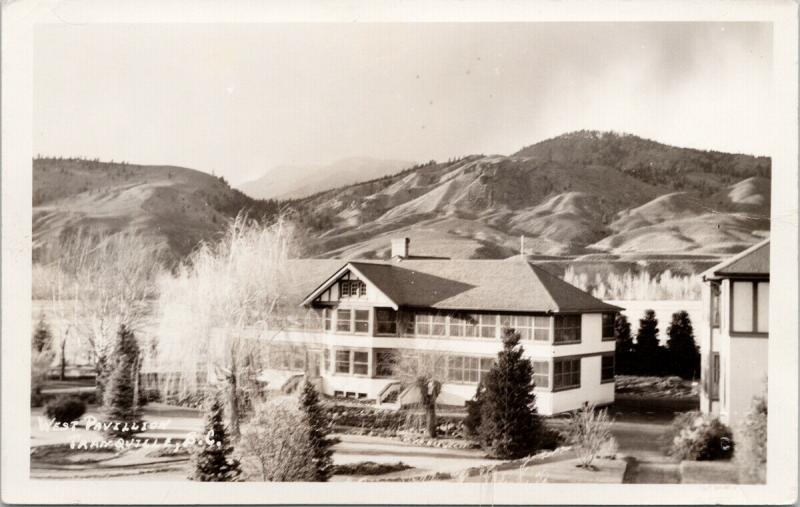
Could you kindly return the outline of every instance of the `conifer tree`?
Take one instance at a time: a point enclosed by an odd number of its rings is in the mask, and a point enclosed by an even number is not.
[[[334,442],[328,438],[329,430],[329,421],[320,403],[318,392],[312,384],[306,380],[300,395],[300,407],[308,422],[309,432],[308,442],[311,448],[311,458],[313,469],[314,481],[326,482],[333,473],[332,446]]]
[[[644,315],[640,322],[635,348],[638,373],[649,374],[656,374],[661,373],[661,366],[659,362],[661,355],[658,336],[659,331],[658,326],[658,320],[656,319],[654,310],[650,309],[644,311]]]
[[[54,356],[51,346],[52,344],[50,332],[42,314],[36,329],[32,337],[31,348],[31,402],[33,407],[41,403],[41,390],[48,377],[48,375]]]
[[[463,422],[466,437],[471,440],[475,441],[480,439],[481,409],[486,390],[483,382],[478,384],[474,398],[466,401],[466,408],[467,414]]]
[[[532,364],[530,360],[523,357],[523,347],[519,344],[521,336],[512,329],[505,329],[503,339],[503,349],[498,355],[497,361],[485,377],[485,391],[482,395],[481,408],[480,443],[490,457],[503,459],[516,458],[528,455],[537,448],[540,442],[541,426],[535,405],[535,400]]]
[[[233,449],[224,422],[223,405],[217,396],[213,396],[206,408],[206,418],[203,444],[199,446],[192,456],[192,473],[188,479],[205,482],[236,482],[240,480],[241,474],[241,469],[239,461],[231,456]],[[209,436],[213,443],[209,443],[204,440]]]
[[[632,372],[633,360],[633,353],[634,347],[630,323],[625,315],[621,314],[617,314],[614,325],[616,369],[620,374],[628,374]]]
[[[136,432],[131,429],[131,425],[140,422],[136,392],[136,383],[139,371],[140,350],[134,333],[123,324],[119,327],[114,349],[108,363],[109,369],[109,374],[104,391],[104,410],[108,422],[119,423],[118,427],[110,429],[109,433],[114,436],[128,436]]]
[[[697,373],[699,365],[699,353],[695,342],[691,320],[688,313],[684,310],[672,314],[672,321],[667,331],[669,338],[667,342],[667,348],[669,352],[672,373],[680,376],[686,379],[694,378]]]
[[[34,351],[40,353],[51,348],[52,342],[52,337],[50,329],[46,321],[43,313],[41,313],[34,333],[32,346]]]

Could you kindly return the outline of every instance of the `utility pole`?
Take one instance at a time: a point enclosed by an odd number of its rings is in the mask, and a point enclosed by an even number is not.
[[[524,235],[520,235],[520,257],[523,261],[525,258],[525,252],[524,247],[525,237]]]

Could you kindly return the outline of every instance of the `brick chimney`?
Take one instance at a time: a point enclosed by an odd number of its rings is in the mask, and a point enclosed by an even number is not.
[[[393,238],[391,241],[391,257],[394,259],[404,259],[409,257],[409,250],[410,240],[407,236],[403,238]]]

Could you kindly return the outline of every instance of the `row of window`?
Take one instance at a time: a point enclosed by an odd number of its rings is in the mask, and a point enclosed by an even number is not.
[[[495,361],[495,357],[458,355],[440,355],[427,357],[420,355],[416,360],[429,362],[428,367],[432,368],[436,375],[452,383],[467,383],[476,384],[485,378]],[[548,360],[532,360],[534,382],[537,388],[555,391],[578,388],[581,384],[581,358],[553,358],[552,363]],[[368,376],[369,372],[369,355],[367,351],[337,348],[325,352],[325,370],[331,371],[330,354],[335,354],[333,373],[339,374]],[[389,378],[394,375],[398,357],[395,352],[386,350],[375,352],[375,377]],[[615,362],[613,354],[601,355],[601,383],[614,382]]]
[[[369,332],[369,326],[370,314],[369,310],[338,309],[336,312],[336,328],[337,332],[341,332],[365,334]],[[324,321],[324,330],[332,330],[332,311],[325,308],[323,317]]]
[[[577,343],[581,341],[581,314],[548,316],[478,314],[426,312],[422,313],[400,313],[388,308],[375,308],[375,335],[397,335],[400,327],[403,335],[430,337],[498,338],[503,328],[512,328],[520,334],[523,340],[550,343],[552,330],[552,342],[558,344]],[[337,309],[335,327],[337,332],[369,334],[370,311],[366,309]],[[602,337],[613,339],[615,313],[603,313],[602,318]],[[325,308],[323,312],[324,330],[334,329],[333,310]]]

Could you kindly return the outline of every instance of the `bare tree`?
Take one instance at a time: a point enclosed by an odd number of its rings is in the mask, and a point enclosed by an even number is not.
[[[73,333],[77,334],[94,362],[98,378],[98,387],[101,391],[105,374],[104,367],[113,346],[115,334],[121,325],[133,331],[140,332],[152,316],[152,311],[157,292],[157,278],[162,269],[163,246],[153,241],[132,233],[119,233],[107,236],[93,236],[82,229],[66,238],[59,244],[58,257],[50,263],[52,267],[49,288],[52,310],[61,321],[63,329],[60,345],[64,364],[66,342]]]
[[[282,218],[271,224],[260,224],[241,215],[230,225],[227,235],[216,245],[205,244],[171,275],[163,277],[160,285],[157,369],[167,377],[161,384],[165,397],[203,392],[203,378],[226,384],[231,435],[238,438],[241,406],[257,387],[255,379],[265,364],[264,345],[272,340],[282,329],[270,325],[271,317],[277,314],[286,286],[286,264],[292,244],[292,229]]]
[[[274,399],[258,407],[254,417],[244,428],[242,433],[241,444],[243,455],[253,458],[258,464],[262,481],[313,481],[317,472],[310,457],[314,453],[309,437],[311,429],[306,418],[297,407],[297,400],[293,396]]]
[[[436,408],[438,396],[441,392],[442,384],[446,382],[446,366],[447,356],[444,352],[407,350],[395,352],[393,369],[396,377],[406,386],[413,386],[419,397],[419,402],[426,414],[426,426],[429,437],[437,438],[437,423]]]

